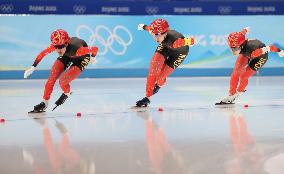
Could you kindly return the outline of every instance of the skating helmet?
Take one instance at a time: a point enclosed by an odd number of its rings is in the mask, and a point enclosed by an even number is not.
[[[169,25],[167,21],[163,19],[155,19],[150,25],[150,32],[154,33],[155,34],[162,34],[166,32],[169,28]]]
[[[53,31],[50,38],[53,45],[56,46],[63,45],[68,43],[69,39],[68,33],[64,30],[60,29],[56,29],[58,30]]]
[[[230,33],[230,35],[228,37],[228,45],[231,47],[229,48],[233,48],[241,46],[245,41],[246,40],[245,35],[243,32],[232,32],[234,33]]]

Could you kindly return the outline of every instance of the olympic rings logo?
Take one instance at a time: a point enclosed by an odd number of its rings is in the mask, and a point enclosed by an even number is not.
[[[146,13],[150,15],[154,15],[158,13],[159,11],[159,7],[155,6],[147,6],[145,9]]]
[[[9,13],[13,11],[14,7],[12,4],[2,4],[0,7],[0,11],[4,13]]]
[[[221,15],[222,14],[228,14],[232,11],[232,7],[230,6],[219,6],[218,9]]]
[[[119,25],[115,26],[112,30],[106,26],[102,25],[97,25],[93,31],[89,26],[85,25],[79,25],[76,31],[76,36],[80,38],[84,38],[80,36],[84,33],[90,33],[89,39],[88,40],[88,44],[97,46],[101,49],[100,50],[97,54],[101,56],[107,54],[109,50],[114,54],[117,55],[124,55],[127,50],[127,47],[132,43],[133,39],[132,35],[129,30],[125,27],[121,25]],[[121,35],[117,34],[120,33]]]
[[[86,6],[78,5],[74,5],[73,8],[74,13],[77,14],[84,14],[86,11]]]

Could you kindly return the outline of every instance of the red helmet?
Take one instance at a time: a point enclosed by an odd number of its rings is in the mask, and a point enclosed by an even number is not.
[[[169,25],[167,21],[163,19],[157,19],[153,21],[150,25],[150,31],[155,34],[161,34],[165,32],[169,29]]]
[[[64,30],[60,29],[56,29],[58,30],[53,31],[50,38],[53,45],[62,45],[68,43],[69,39],[68,33]]]
[[[228,45],[231,47],[229,48],[238,47],[244,43],[246,39],[245,36],[246,35],[242,32],[232,32],[234,33],[230,33],[230,35],[228,37]]]

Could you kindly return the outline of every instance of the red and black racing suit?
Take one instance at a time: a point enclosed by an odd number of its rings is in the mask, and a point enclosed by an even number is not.
[[[156,83],[160,87],[164,85],[168,76],[183,62],[188,54],[189,50],[189,46],[183,46],[176,48],[172,47],[175,41],[176,41],[180,38],[185,38],[182,34],[174,30],[169,30],[166,37],[158,46],[154,54],[150,63],[150,66],[147,79],[146,91],[146,95],[147,97],[151,97],[153,95],[153,91]]]
[[[229,94],[234,95],[236,91],[240,92],[243,92],[248,84],[248,79],[266,63],[268,59],[268,53],[263,54],[257,57],[253,57],[251,56],[252,52],[260,48],[265,47],[265,44],[260,41],[256,39],[252,40],[246,40],[241,46],[241,51],[236,61],[233,72],[232,71],[230,82],[230,89]]]
[[[65,72],[60,78],[59,83],[64,93],[70,93],[70,82],[78,77],[88,64],[90,60],[90,55],[94,57],[96,55],[98,48],[96,47],[88,47],[87,43],[83,40],[76,37],[71,37],[65,51],[64,55],[57,58],[51,69],[49,77],[46,83],[43,98],[45,100],[49,100],[55,83],[61,74],[65,71]],[[39,62],[48,54],[56,50],[52,44],[40,53],[35,60],[33,66],[36,67]]]

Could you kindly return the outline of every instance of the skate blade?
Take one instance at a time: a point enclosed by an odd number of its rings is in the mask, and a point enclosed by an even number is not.
[[[32,114],[43,113],[47,111],[39,111],[31,110],[33,111],[29,111],[28,114]]]
[[[60,105],[56,105],[58,106],[56,106],[51,110],[53,111]]]
[[[148,106],[133,106],[129,109],[132,109],[138,111],[143,111],[149,108]]]
[[[215,103],[215,105],[232,105],[236,103],[229,103],[221,102],[217,102],[219,103]]]
[[[143,106],[139,106],[135,105],[130,108],[147,108],[148,106],[149,105]]]

